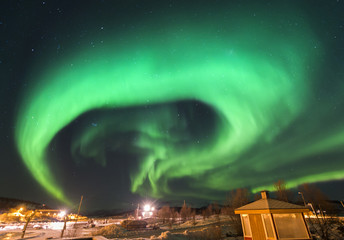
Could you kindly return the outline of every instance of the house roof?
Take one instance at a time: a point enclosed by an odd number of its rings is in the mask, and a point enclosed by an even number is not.
[[[264,198],[266,199],[261,199],[251,203],[243,206],[234,210],[236,214],[247,213],[288,213],[309,212],[309,209],[305,207],[294,204],[289,203],[282,201],[277,200],[268,198]]]

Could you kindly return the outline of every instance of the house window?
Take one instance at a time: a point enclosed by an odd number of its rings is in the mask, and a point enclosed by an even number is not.
[[[275,239],[274,231],[272,223],[271,216],[270,214],[262,214],[262,219],[264,224],[265,232],[267,239]]]
[[[248,236],[248,237],[252,236],[251,231],[249,220],[249,218],[247,214],[243,214],[241,215],[243,228],[244,234],[244,236]]]
[[[273,214],[273,217],[276,225],[277,231],[278,234],[280,239],[307,239],[309,238],[305,223],[301,214],[302,213],[296,213],[292,214]]]

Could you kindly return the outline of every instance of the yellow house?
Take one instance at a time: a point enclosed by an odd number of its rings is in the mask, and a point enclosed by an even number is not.
[[[235,210],[235,214],[240,214],[244,236],[244,240],[288,240],[296,239],[301,240],[310,240],[311,238],[309,230],[303,214],[309,212],[309,209],[301,206],[277,200],[268,198],[268,191],[261,191],[262,199],[256,201],[236,209]]]

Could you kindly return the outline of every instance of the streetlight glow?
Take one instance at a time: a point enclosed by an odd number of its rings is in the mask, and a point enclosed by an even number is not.
[[[58,215],[61,219],[62,218],[66,215],[66,211],[60,211]]]
[[[144,211],[147,212],[151,210],[151,208],[149,204],[146,204],[144,207]]]

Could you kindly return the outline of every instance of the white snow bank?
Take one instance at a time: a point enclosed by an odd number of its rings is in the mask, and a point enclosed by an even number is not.
[[[211,227],[204,228],[200,230],[196,231],[189,231],[187,230],[182,233],[172,233],[168,231],[161,233],[161,235],[157,237],[152,235],[151,240],[188,240],[193,239],[204,240],[211,239],[215,240],[217,239],[221,239],[222,234],[221,229],[221,227],[217,226],[209,226]]]

